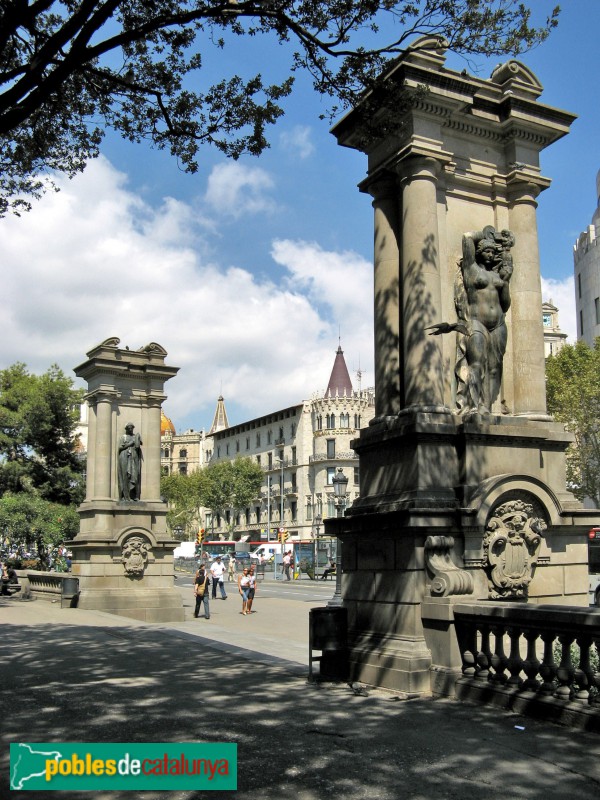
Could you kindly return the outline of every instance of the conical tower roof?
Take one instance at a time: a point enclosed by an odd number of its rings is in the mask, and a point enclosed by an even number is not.
[[[213,434],[224,429],[229,428],[229,424],[226,410],[223,396],[221,394],[218,398],[214,418],[211,427],[209,431],[209,435]]]
[[[351,381],[341,346],[338,346],[333,367],[325,395],[325,397],[347,396],[351,397],[353,390]]]

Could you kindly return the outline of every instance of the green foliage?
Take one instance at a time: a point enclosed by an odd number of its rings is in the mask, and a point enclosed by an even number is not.
[[[12,547],[23,547],[29,550],[35,547],[43,564],[47,559],[48,551],[63,541],[72,539],[77,533],[79,528],[79,516],[73,506],[63,506],[34,495],[23,493],[18,494],[6,493],[0,499],[0,528],[2,535],[8,538]]]
[[[567,450],[567,480],[569,487],[579,500],[589,496],[600,508],[600,339],[596,339],[595,345],[592,349],[583,341],[563,347],[557,355],[548,358],[546,364],[546,382],[548,411],[574,435],[576,441]]]
[[[29,373],[24,364],[18,363],[0,372],[0,495],[9,492],[15,494],[23,492],[37,495],[49,501],[66,505],[80,502],[83,497],[83,462],[76,455],[75,431],[79,418],[78,409],[82,394],[56,365],[40,376]]]
[[[176,475],[164,476],[161,480],[161,495],[169,505],[167,520],[171,531],[180,526],[184,529],[189,539],[202,527],[202,509],[209,509],[215,514],[224,515],[227,510],[235,513],[247,507],[259,494],[263,480],[263,474],[261,468],[249,458],[237,458],[234,462],[222,461],[188,475]]]
[[[206,471],[200,470],[186,475],[175,474],[161,477],[161,495],[169,505],[169,510],[167,516],[168,527],[173,531],[178,527],[184,530],[184,540],[193,538],[202,525],[201,511],[203,507],[204,491]]]
[[[223,516],[228,509],[234,514],[245,508],[258,497],[263,481],[263,473],[259,465],[249,458],[236,458],[234,462],[226,461],[221,461],[209,466],[205,471],[207,479],[204,498],[204,505],[214,513]]]
[[[285,0],[103,0],[44,0],[32,4],[21,0],[0,0],[0,216],[10,208],[16,213],[28,208],[30,196],[39,196],[49,183],[38,175],[51,169],[73,176],[97,155],[105,130],[111,128],[132,142],[149,141],[159,149],[167,148],[189,173],[198,170],[198,149],[207,142],[227,155],[236,159],[243,153],[258,155],[268,146],[265,129],[283,114],[281,102],[292,91],[294,71],[308,71],[317,92],[335,100],[331,115],[355,102],[358,94],[373,89],[383,68],[417,35],[438,35],[447,40],[449,48],[466,56],[518,54],[544,40],[557,21],[558,9],[540,26],[532,25],[530,10],[517,0],[332,0],[328,2]],[[268,60],[267,44],[284,45],[290,61],[277,82],[270,85],[259,74],[247,77],[228,74],[235,57],[236,36],[260,38],[261,55]],[[209,87],[202,71],[203,59],[215,63],[220,55],[222,78]]]

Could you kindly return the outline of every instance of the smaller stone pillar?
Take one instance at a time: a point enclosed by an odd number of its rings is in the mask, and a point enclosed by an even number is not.
[[[75,369],[75,373],[87,381],[90,413],[86,498],[79,508],[80,531],[70,545],[73,552],[72,574],[79,579],[80,593],[79,606],[152,622],[183,621],[182,598],[173,581],[173,551],[177,544],[167,533],[166,521],[167,507],[160,499],[160,414],[165,382],[178,373],[178,368],[165,365],[166,351],[158,344],[152,343],[135,351],[119,348],[119,338],[109,338],[87,353],[89,359]],[[119,450],[126,452],[127,436],[136,443],[135,472],[140,478],[133,490],[122,497],[119,482]]]

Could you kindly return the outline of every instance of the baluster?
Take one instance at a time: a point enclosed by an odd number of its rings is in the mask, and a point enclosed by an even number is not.
[[[543,681],[542,685],[539,692],[544,695],[552,695],[554,692],[554,682],[556,675],[556,669],[553,650],[555,638],[555,634],[546,632],[541,635],[542,640],[544,643],[544,648],[543,661],[539,671]]]
[[[579,667],[575,670],[574,677],[577,687],[573,699],[581,703],[588,704],[590,699],[590,694],[589,687],[593,685],[594,677],[590,662],[590,650],[592,642],[590,638],[586,636],[582,636],[576,640],[580,650]]]
[[[507,630],[511,642],[510,651],[507,662],[508,669],[510,673],[507,683],[508,686],[515,688],[520,688],[522,683],[520,676],[522,670],[523,662],[520,653],[520,642],[521,630],[512,624]]]
[[[477,650],[477,629],[475,623],[468,621],[460,620],[456,619],[456,631],[458,638],[462,661],[462,672],[465,677],[472,679],[476,676],[477,670],[476,658]]]
[[[477,674],[477,678],[479,681],[486,682],[490,680],[490,664],[492,653],[490,647],[490,628],[488,623],[484,622],[481,625],[481,644],[479,652],[477,656],[477,662],[479,669]]]
[[[575,671],[572,662],[570,649],[575,637],[571,634],[563,634],[558,637],[562,650],[561,662],[556,672],[556,676],[558,681],[558,685],[553,695],[559,699],[566,700],[570,699],[571,693],[571,687]]]
[[[523,664],[523,670],[527,676],[522,688],[534,691],[538,690],[540,683],[537,676],[540,671],[541,664],[537,656],[537,650],[536,650],[539,633],[533,630],[527,630],[524,635],[527,642],[527,651],[526,658]]]
[[[492,678],[493,681],[499,683],[505,683],[506,679],[505,670],[506,672],[507,658],[504,649],[504,644],[503,639],[506,627],[498,625],[492,625],[491,631],[495,637],[495,651],[491,658],[491,665],[494,671]]]

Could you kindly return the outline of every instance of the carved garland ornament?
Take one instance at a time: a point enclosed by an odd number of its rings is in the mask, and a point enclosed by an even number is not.
[[[543,534],[547,527],[545,522],[541,516],[535,516],[534,505],[520,500],[514,500],[505,503],[496,508],[487,526],[483,541],[484,559],[484,567],[488,576],[489,599],[506,599],[526,597],[528,586],[532,579],[534,568],[537,562]]]
[[[125,573],[133,577],[143,575],[145,569],[151,552],[150,546],[147,540],[140,536],[132,536],[124,542],[122,549],[122,557]]]

